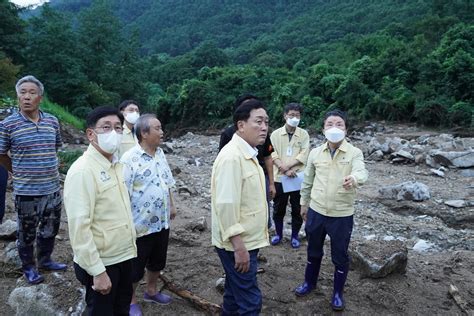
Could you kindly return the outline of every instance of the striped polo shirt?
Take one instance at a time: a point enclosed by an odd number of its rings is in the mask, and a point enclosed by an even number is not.
[[[4,119],[0,124],[0,154],[6,154],[9,150],[12,160],[14,195],[26,195],[30,196],[45,195],[57,192],[60,188],[57,151],[62,145],[59,123],[56,117],[40,111],[40,118],[37,123],[33,122],[27,118],[20,112],[13,114]]]

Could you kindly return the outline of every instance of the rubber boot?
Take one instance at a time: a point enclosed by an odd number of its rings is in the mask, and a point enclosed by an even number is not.
[[[334,287],[333,296],[331,302],[332,309],[335,311],[340,311],[344,310],[345,306],[343,297],[343,293],[344,287],[347,277],[348,271],[348,267],[336,267],[334,274]]]
[[[43,276],[38,272],[36,268],[33,254],[34,250],[33,246],[21,246],[17,242],[17,247],[19,256],[22,262],[22,270],[26,279],[29,284],[37,284],[43,282],[44,280]]]
[[[282,239],[283,233],[283,220],[274,220],[275,225],[275,229],[276,235],[272,237],[271,242],[272,245],[276,245],[280,243]]]
[[[47,238],[37,239],[37,252],[38,264],[39,268],[46,270],[55,271],[63,271],[67,269],[67,265],[65,264],[56,262],[51,259],[51,255],[54,248],[54,244],[55,238]]]
[[[300,247],[300,243],[299,239],[298,234],[299,231],[292,231],[291,244],[292,248],[296,248],[295,249]]]
[[[295,293],[296,296],[305,296],[309,294],[316,286],[319,275],[322,258],[312,258],[308,260],[305,271],[305,281],[297,287],[296,286]]]

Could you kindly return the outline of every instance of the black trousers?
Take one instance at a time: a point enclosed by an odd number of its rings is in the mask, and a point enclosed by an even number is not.
[[[288,203],[288,199],[290,200],[291,208],[292,228],[292,232],[298,233],[303,223],[303,220],[300,213],[301,209],[300,202],[300,191],[296,191],[284,193],[281,182],[275,182],[276,194],[274,200],[274,209],[273,218],[275,222],[283,222],[284,217],[286,213],[286,208]]]
[[[105,267],[112,284],[112,288],[110,293],[106,295],[97,292],[92,289],[93,281],[93,276],[90,275],[75,262],[74,266],[76,277],[86,289],[86,293],[85,298],[87,306],[87,315],[92,316],[96,316],[129,315],[130,304],[133,292],[132,283],[132,271],[131,260],[127,260],[116,264]]]

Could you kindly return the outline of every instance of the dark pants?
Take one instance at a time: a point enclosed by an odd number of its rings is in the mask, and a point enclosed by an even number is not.
[[[292,221],[291,221],[293,233],[298,233],[302,225],[303,221],[300,213],[301,209],[300,202],[300,191],[296,191],[284,193],[282,185],[280,182],[275,182],[276,194],[274,200],[274,209],[273,218],[275,222],[283,222],[284,217],[286,213],[286,208],[288,203],[288,199],[290,200],[291,208],[291,213]]]
[[[5,212],[5,201],[6,193],[8,178],[8,172],[4,167],[0,166],[0,224],[2,223]]]
[[[52,194],[39,196],[33,196],[17,195],[15,198],[15,207],[18,218],[17,245],[18,250],[21,261],[24,268],[34,266],[35,262],[33,255],[34,251],[34,243],[36,238],[37,248],[37,256],[39,261],[46,261],[50,259],[54,246],[55,237],[58,232],[60,224],[62,200],[60,190]]]
[[[322,258],[324,253],[323,250],[326,235],[330,236],[332,263],[339,269],[343,269],[349,266],[349,261],[348,248],[353,227],[353,216],[341,217],[330,217],[322,215],[310,208],[308,210],[305,228],[308,244],[307,250],[308,258],[314,259]]]
[[[132,270],[133,268],[132,279],[133,283],[137,283],[144,277],[145,267],[150,271],[155,272],[159,272],[165,268],[167,257],[167,253],[170,229],[162,229],[161,231],[140,237],[136,239],[137,251],[137,257],[132,259]]]
[[[260,313],[262,304],[262,295],[257,283],[257,257],[259,250],[255,250],[249,251],[250,257],[250,267],[248,272],[244,273],[237,272],[234,267],[235,263],[234,252],[223,250],[225,249],[215,248],[220,259],[226,274],[224,298],[223,299],[223,315],[257,315]]]
[[[132,297],[133,288],[132,287],[131,260],[126,260],[126,261],[105,267],[112,284],[112,288],[110,293],[106,295],[97,292],[92,289],[93,281],[93,277],[90,275],[76,263],[74,263],[75,276],[86,289],[86,293],[85,298],[87,306],[87,315],[91,316],[96,315],[104,316],[115,315],[129,315],[130,302]]]

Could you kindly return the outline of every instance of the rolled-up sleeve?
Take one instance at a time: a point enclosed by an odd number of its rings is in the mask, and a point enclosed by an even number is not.
[[[240,223],[240,218],[241,196],[242,190],[241,186],[242,182],[242,174],[241,176],[239,161],[235,159],[224,159],[218,169],[216,167],[215,182],[215,192],[216,196],[215,201],[215,205],[218,224],[222,233],[222,239],[224,242],[229,241],[231,237],[241,234],[245,231],[243,227]]]
[[[308,206],[311,200],[311,191],[313,186],[315,174],[315,168],[313,163],[312,162],[314,155],[314,151],[312,151],[309,155],[304,173],[304,179],[301,187],[300,194],[300,205],[304,206]]]
[[[104,265],[101,259],[95,243],[91,229],[91,220],[93,216],[95,201],[95,184],[92,175],[85,173],[87,172],[78,171],[67,175],[64,186],[64,202],[65,208],[68,218],[69,235],[71,244],[73,250],[76,263],[84,269],[92,276],[98,275],[106,270]]]
[[[356,149],[356,152],[353,158],[352,163],[352,168],[351,175],[355,178],[357,187],[358,186],[363,184],[367,181],[368,177],[368,172],[365,166],[362,150]]]

